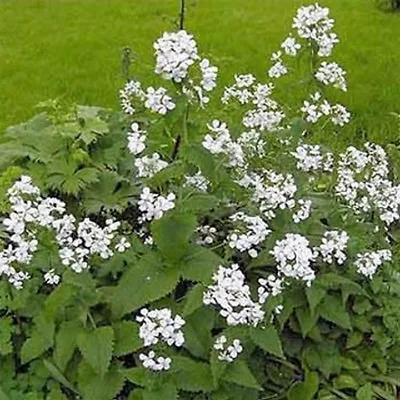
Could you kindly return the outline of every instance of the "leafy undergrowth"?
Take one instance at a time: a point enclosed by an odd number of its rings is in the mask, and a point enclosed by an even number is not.
[[[317,6],[299,8],[292,33],[271,60],[268,83],[258,82],[253,75],[237,75],[233,84],[224,88],[217,113],[206,107],[216,84],[218,69],[207,59],[201,58],[194,38],[184,31],[166,34],[155,43],[156,71],[166,87],[148,87],[136,80],[129,80],[120,92],[123,113],[90,106],[67,106],[53,100],[42,104],[43,112],[27,122],[8,128],[0,148],[0,211],[1,215],[0,290],[0,398],[12,400],[119,399],[139,400],[346,399],[396,399],[400,383],[399,300],[400,287],[399,260],[400,152],[394,144],[385,149],[369,142],[360,149],[351,146],[337,154],[315,143],[321,134],[338,135],[352,116],[343,105],[327,99],[335,90],[347,91],[345,71],[330,59],[336,40],[328,10]],[[295,74],[309,92],[298,108],[288,107],[273,87]]]

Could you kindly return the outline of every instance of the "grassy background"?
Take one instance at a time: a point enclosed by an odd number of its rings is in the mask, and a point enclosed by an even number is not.
[[[0,129],[25,119],[35,113],[34,106],[42,100],[59,97],[79,103],[118,107],[117,92],[122,83],[120,69],[121,49],[129,44],[139,56],[138,73],[150,79],[152,56],[152,42],[165,30],[172,30],[179,6],[179,0],[0,0]],[[355,120],[352,129],[345,132],[343,139],[348,142],[358,138],[360,128],[367,127],[368,139],[382,142],[393,140],[398,135],[397,124],[389,112],[400,111],[400,15],[380,12],[375,6],[374,0],[322,0],[322,4],[330,7],[341,41],[334,56],[348,72],[349,92],[339,99],[353,111]],[[196,35],[201,51],[218,64],[226,82],[236,72],[251,72],[264,80],[270,53],[276,49],[287,34],[297,6],[309,3],[303,0],[188,0],[189,4],[186,25],[187,29]]]

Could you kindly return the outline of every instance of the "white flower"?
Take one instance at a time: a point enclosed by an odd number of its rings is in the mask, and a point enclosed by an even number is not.
[[[281,48],[284,50],[287,55],[292,56],[296,56],[298,52],[301,48],[301,44],[296,42],[296,39],[290,36],[289,37],[285,39],[283,43],[281,44]]]
[[[338,64],[334,62],[328,63],[324,61],[319,68],[315,75],[318,80],[326,85],[330,84],[334,87],[338,88],[344,91],[347,91],[347,85],[345,77],[346,73]]]
[[[384,262],[391,261],[392,257],[392,254],[390,250],[378,250],[378,251],[362,253],[357,255],[357,259],[354,264],[357,270],[357,272],[371,279],[375,274],[377,270]]]
[[[154,351],[150,351],[148,355],[147,355],[143,353],[139,354],[139,358],[141,362],[142,360],[143,367],[152,371],[156,371],[157,372],[170,369],[171,362],[171,358],[167,357],[165,358],[160,356],[156,358],[156,355]]]
[[[254,217],[246,215],[242,212],[238,212],[230,217],[231,221],[237,222],[237,227],[228,237],[228,242],[230,247],[241,252],[248,252],[251,258],[256,258],[258,255],[257,246],[263,242],[271,231],[266,223],[258,216]]]
[[[174,109],[175,105],[172,101],[171,97],[167,95],[167,90],[162,87],[155,89],[153,87],[149,87],[144,95],[145,99],[145,104],[144,102],[145,107],[149,109],[153,112],[164,115],[169,111]]]
[[[196,43],[192,35],[189,35],[186,31],[183,30],[171,33],[165,32],[162,37],[157,40],[154,45],[156,60],[156,65],[155,72],[162,75],[166,79],[172,80],[175,82],[180,82],[187,77],[189,68],[199,59],[197,47]]]
[[[197,228],[196,231],[199,235],[200,236],[196,239],[196,243],[202,245],[209,245],[213,243],[215,239],[217,233],[217,229],[215,227],[208,225],[204,225]]]
[[[115,248],[118,252],[122,253],[123,252],[131,247],[131,245],[125,237],[122,237],[118,243],[116,244]]]
[[[54,269],[50,269],[47,273],[44,274],[44,280],[47,284],[52,285],[58,285],[58,284],[60,281],[60,276],[55,273]]]
[[[315,272],[311,267],[312,262],[316,259],[316,255],[309,246],[309,241],[304,237],[298,234],[288,233],[283,240],[278,240],[270,253],[273,255],[278,264],[277,267],[278,271],[287,277],[305,281],[308,287],[311,283],[315,278]]]
[[[336,260],[339,265],[343,264],[347,257],[345,252],[349,238],[348,234],[343,231],[326,231],[322,239],[322,243],[316,250],[320,253],[322,258],[325,263],[332,264]]]
[[[279,78],[284,75],[288,74],[288,70],[286,66],[283,62],[281,58],[281,53],[280,51],[276,53],[273,53],[272,57],[272,61],[276,63],[269,69],[268,74],[270,78]]]
[[[200,170],[194,175],[185,175],[185,180],[184,185],[185,187],[190,186],[191,186],[203,192],[207,191],[209,185],[209,181],[203,176]]]
[[[121,108],[126,114],[131,115],[136,111],[131,101],[132,98],[136,97],[143,100],[144,93],[141,87],[141,82],[131,80],[125,85],[123,89],[120,90],[120,94]]]
[[[321,147],[318,145],[314,145],[302,144],[297,147],[295,152],[291,152],[291,155],[298,160],[297,164],[297,168],[303,171],[309,172],[310,171],[332,171],[333,167],[333,157],[332,153],[327,153],[323,155],[321,151]]]
[[[264,313],[260,304],[256,303],[251,299],[249,286],[245,284],[245,278],[243,274],[240,270],[238,264],[232,264],[230,268],[225,268],[220,265],[217,273],[213,275],[213,280],[214,284],[209,286],[203,297],[203,303],[206,305],[214,305],[220,308],[220,315],[226,319],[228,325],[248,325],[257,326],[264,318]]]
[[[204,59],[199,63],[202,75],[202,79],[200,83],[204,90],[209,91],[213,90],[216,87],[217,83],[216,83],[218,68],[214,66],[211,65],[208,59]]]
[[[186,322],[178,315],[173,318],[171,310],[167,308],[150,310],[150,311],[145,308],[140,310],[140,315],[136,317],[136,320],[141,323],[139,331],[139,336],[143,341],[144,346],[153,346],[161,341],[166,343],[169,346],[181,347],[185,341],[182,328]]]
[[[305,200],[301,199],[297,202],[299,206],[300,204],[300,208],[292,215],[293,221],[297,224],[309,218],[311,212],[311,208],[312,202],[309,200]]]
[[[221,361],[225,361],[230,363],[234,361],[243,350],[243,348],[239,339],[234,339],[231,345],[226,347],[227,340],[226,336],[222,335],[215,340],[214,349],[219,350],[218,355],[218,359]]]
[[[140,158],[135,159],[134,164],[138,170],[136,175],[139,177],[150,178],[163,169],[168,166],[167,162],[163,161],[158,153],[154,153],[150,156],[144,156]]]
[[[269,296],[275,297],[282,293],[285,284],[284,280],[272,274],[270,274],[266,279],[262,278],[258,279],[259,286],[258,291],[259,303],[264,304]]]
[[[142,213],[141,222],[150,221],[154,219],[160,219],[166,211],[173,209],[175,206],[174,199],[175,201],[175,196],[173,193],[169,193],[167,197],[164,197],[151,192],[149,188],[145,187],[141,192],[140,199],[138,203],[139,209]]]
[[[146,131],[144,131],[140,130],[139,126],[136,122],[131,125],[131,130],[128,134],[128,148],[131,154],[136,155],[140,154],[146,147],[145,143],[146,137]]]

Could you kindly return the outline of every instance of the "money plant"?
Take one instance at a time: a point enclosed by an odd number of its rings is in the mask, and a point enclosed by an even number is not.
[[[148,84],[133,76],[120,90],[121,112],[86,106],[68,106],[52,100],[42,104],[43,112],[29,121],[6,129],[0,147],[0,244],[0,398],[12,400],[144,400],[359,399],[395,399],[399,385],[400,295],[399,254],[400,156],[395,145],[385,148],[372,143],[332,152],[316,139],[340,134],[343,126],[351,122],[351,115],[344,105],[328,100],[335,91],[347,92],[346,71],[331,58],[338,40],[329,10],[316,4],[299,8],[294,18],[291,32],[272,56],[261,80],[249,73],[235,75],[228,87],[217,86],[218,69],[213,61],[201,55],[194,37],[183,29],[164,33],[154,44],[155,76]],[[284,86],[292,77],[306,89],[307,95],[295,108],[292,103],[290,86]],[[140,63],[134,73],[140,75]]]

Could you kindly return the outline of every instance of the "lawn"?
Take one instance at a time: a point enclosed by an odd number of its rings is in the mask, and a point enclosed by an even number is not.
[[[165,30],[172,30],[179,6],[178,0],[50,0],[1,0],[0,6],[0,129],[27,118],[35,112],[33,108],[38,102],[51,98],[61,97],[79,103],[118,107],[117,91],[122,82],[120,63],[122,47],[130,45],[140,57],[136,67],[142,76],[148,74],[152,60],[152,42]],[[379,12],[372,0],[324,0],[322,4],[330,7],[341,41],[334,55],[348,72],[349,92],[340,98],[353,113],[355,122],[351,130],[344,133],[343,139],[348,142],[358,136],[360,128],[366,127],[368,139],[383,142],[393,140],[398,134],[397,124],[389,112],[400,112],[400,15]],[[260,78],[264,78],[270,53],[275,50],[287,33],[295,10],[305,0],[199,0],[190,2],[186,24],[187,29],[197,36],[202,53],[210,55],[224,73],[223,82],[237,72],[252,72]]]

